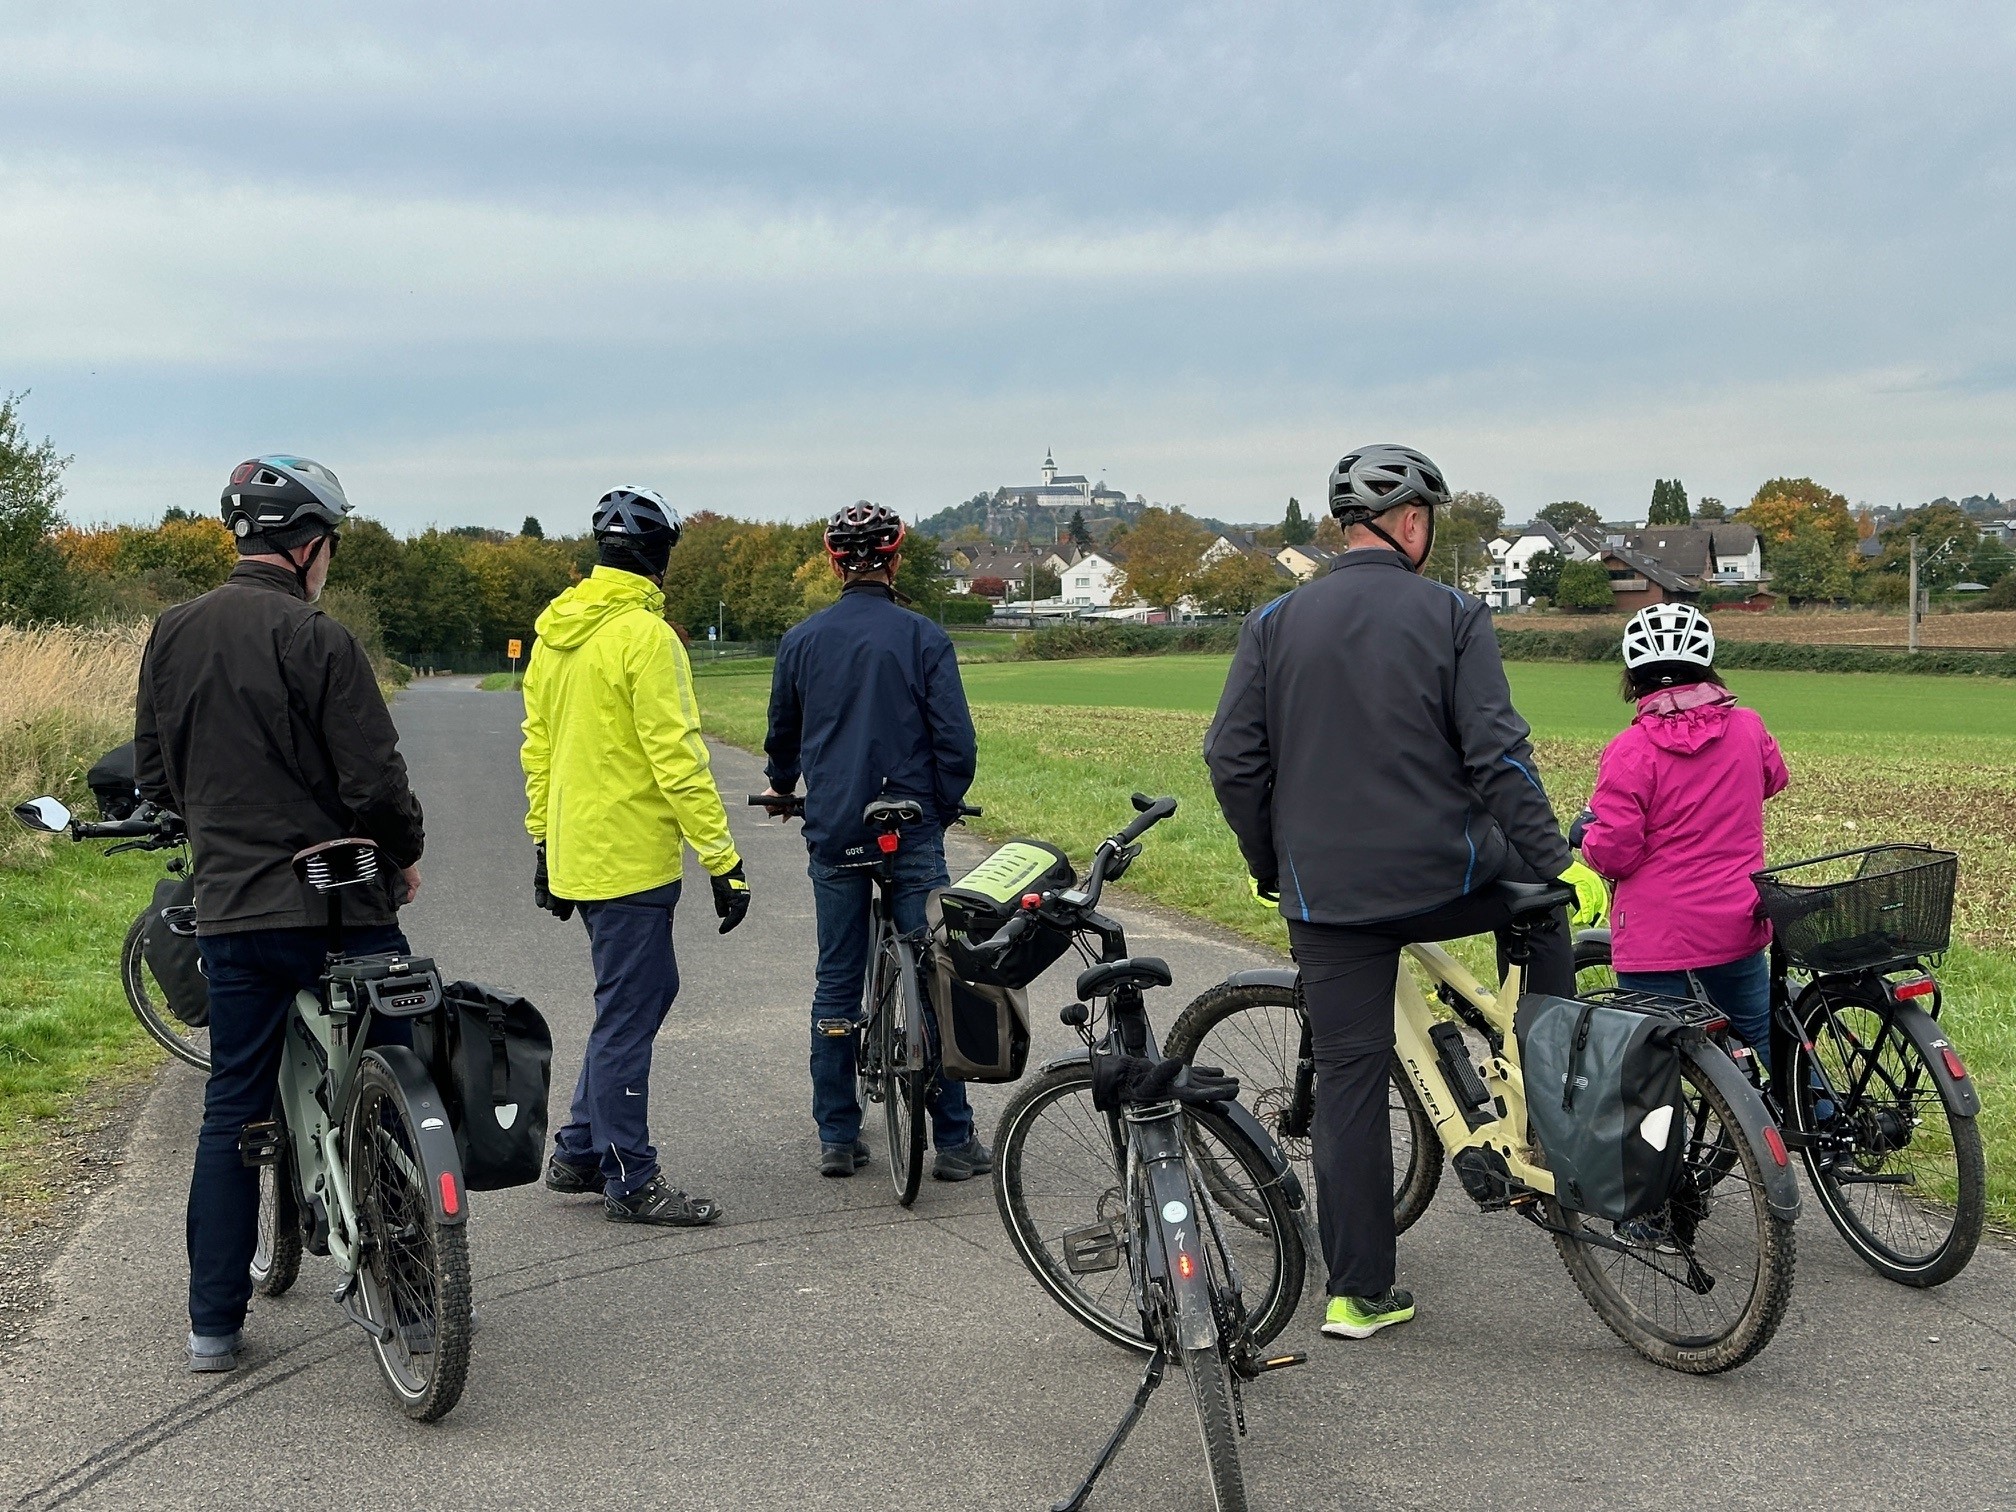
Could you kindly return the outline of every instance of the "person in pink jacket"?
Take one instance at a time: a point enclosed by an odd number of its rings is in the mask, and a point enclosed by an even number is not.
[[[1740,706],[1714,669],[1714,634],[1706,617],[1688,604],[1659,604],[1640,611],[1625,630],[1623,695],[1638,705],[1634,720],[1602,752],[1594,796],[1570,833],[1586,864],[1613,882],[1613,964],[1621,987],[1691,997],[1690,975],[1769,1069],[1769,926],[1762,916],[1751,876],[1764,866],[1764,803],[1787,786],[1788,772],[1776,743],[1755,711]]]

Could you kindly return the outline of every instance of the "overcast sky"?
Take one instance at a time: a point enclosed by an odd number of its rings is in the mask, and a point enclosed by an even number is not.
[[[527,4],[0,4],[0,390],[30,388],[27,423],[76,455],[67,507],[74,519],[153,518],[169,503],[210,508],[232,463],[259,450],[297,450],[333,466],[361,510],[395,524],[575,524],[612,483],[655,484],[681,505],[797,519],[864,495],[918,514],[1034,473],[1048,445],[1066,470],[1232,520],[1277,517],[1288,494],[1320,499],[1329,465],[1350,444],[1395,439],[1428,449],[1458,485],[1498,493],[1515,519],[1558,497],[1641,514],[1657,475],[1737,503],[1767,476],[1808,474],[1873,503],[2016,487],[2016,5],[1980,4],[1075,4]]]

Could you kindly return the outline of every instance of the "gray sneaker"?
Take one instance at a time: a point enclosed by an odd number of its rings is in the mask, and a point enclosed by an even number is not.
[[[993,1154],[976,1136],[961,1145],[948,1149],[940,1149],[936,1154],[932,1174],[935,1180],[956,1182],[991,1173],[993,1169]]]
[[[242,1345],[242,1335],[237,1332],[222,1336],[201,1335],[191,1332],[187,1337],[188,1370],[193,1373],[218,1373],[233,1371],[238,1366],[238,1355]]]
[[[858,1140],[851,1143],[822,1143],[819,1169],[822,1176],[838,1178],[850,1178],[870,1161],[870,1151],[866,1144]]]

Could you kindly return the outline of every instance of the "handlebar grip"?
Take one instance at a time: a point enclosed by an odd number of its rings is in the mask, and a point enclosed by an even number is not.
[[[979,817],[983,816],[983,810],[980,806],[967,804],[962,801],[958,806],[958,812],[963,817]]]
[[[1124,845],[1131,843],[1156,824],[1173,815],[1179,805],[1174,797],[1167,796],[1150,801],[1146,800],[1144,795],[1136,794],[1133,801],[1140,810],[1138,817],[1115,837]]]
[[[82,821],[72,824],[73,833],[80,840],[123,839],[144,839],[161,837],[170,832],[169,827],[154,819],[129,818],[122,820],[92,822]]]
[[[746,796],[746,805],[750,807],[763,808],[774,811],[781,810],[787,815],[802,814],[804,807],[804,798],[800,795],[765,795],[751,794]]]
[[[989,940],[974,948],[975,953],[987,957],[996,957],[1003,954],[1029,930],[1033,920],[1032,912],[1017,912]]]

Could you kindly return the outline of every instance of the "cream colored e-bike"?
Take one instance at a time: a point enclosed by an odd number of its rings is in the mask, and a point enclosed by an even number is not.
[[[1684,1023],[1682,1079],[1686,1140],[1680,1172],[1666,1208],[1633,1225],[1614,1225],[1565,1208],[1556,1198],[1554,1178],[1530,1133],[1514,1015],[1524,988],[1529,930],[1573,895],[1561,885],[1499,883],[1510,895],[1513,917],[1506,970],[1496,993],[1484,986],[1440,944],[1405,947],[1451,1016],[1436,1014],[1409,972],[1400,972],[1396,989],[1396,1047],[1390,1077],[1396,1224],[1402,1230],[1422,1216],[1439,1182],[1444,1152],[1468,1195],[1485,1210],[1515,1210],[1548,1231],[1580,1290],[1609,1327],[1646,1358],[1673,1370],[1711,1374],[1741,1365],[1768,1344],[1785,1310],[1792,1282],[1799,1194],[1782,1137],[1753,1085],[1710,1038],[1720,1016],[1699,1004],[1613,990],[1597,995],[1607,1006],[1666,1015]],[[1271,968],[1240,973],[1197,998],[1173,1025],[1164,1047],[1169,1054],[1220,1066],[1240,1080],[1242,1098],[1306,1175],[1314,1108],[1315,1065],[1297,971]]]

